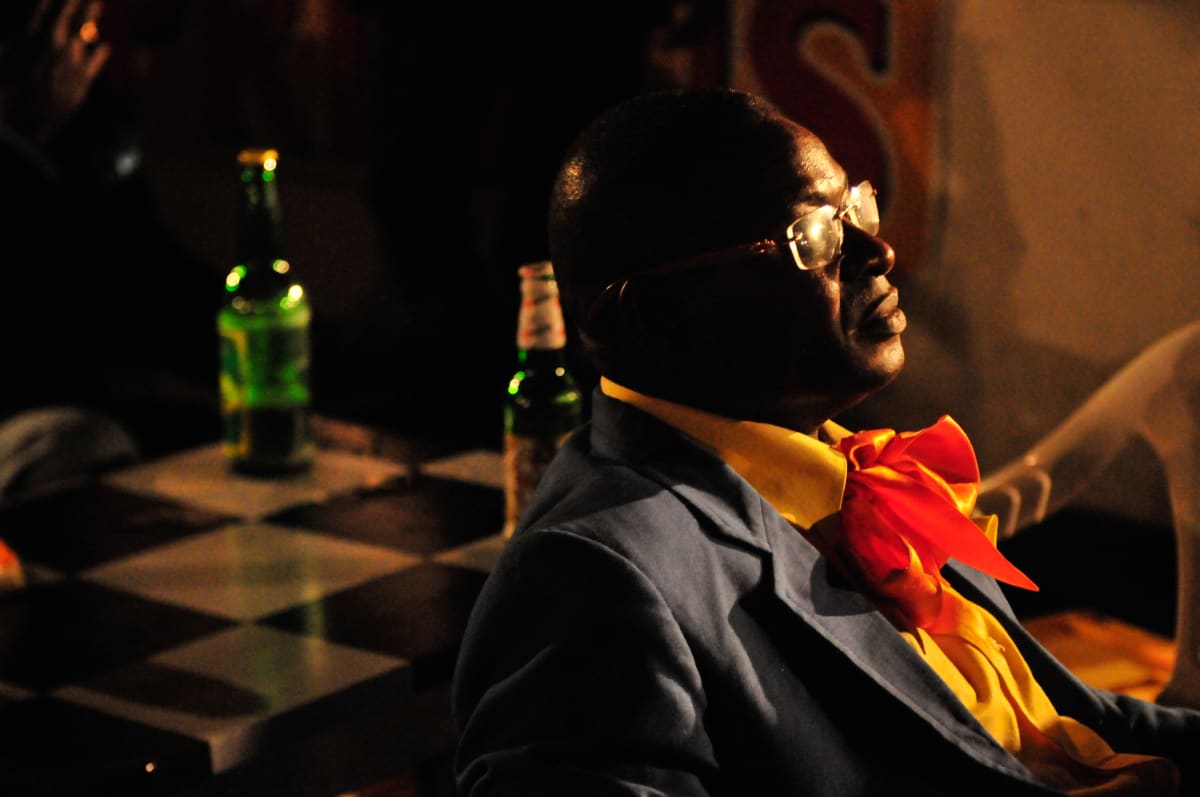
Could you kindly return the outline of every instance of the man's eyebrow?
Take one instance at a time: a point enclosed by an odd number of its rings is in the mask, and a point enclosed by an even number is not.
[[[845,201],[853,187],[847,176],[842,176],[842,187],[836,198],[819,190],[816,186],[810,186],[808,192],[798,195],[792,204],[796,206],[803,205],[815,205],[819,206],[828,205],[839,207]]]
[[[824,193],[816,190],[811,190],[803,194],[799,194],[793,202],[793,207],[806,206],[819,206],[831,205],[836,207],[841,201],[841,197],[834,201]],[[842,195],[844,198],[845,192]]]

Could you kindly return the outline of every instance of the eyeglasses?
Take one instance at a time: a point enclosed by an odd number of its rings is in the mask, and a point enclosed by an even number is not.
[[[876,191],[869,181],[864,181],[850,189],[840,206],[825,205],[806,211],[787,226],[782,240],[791,253],[796,268],[803,271],[820,270],[828,267],[840,259],[844,240],[844,222],[848,222],[857,228],[871,235],[876,235],[881,225]],[[718,265],[768,254],[782,246],[771,237],[751,243],[738,245],[671,261],[643,270],[609,284],[595,299],[588,314],[589,322],[597,317],[602,306],[614,296],[620,297],[632,278],[668,274]]]

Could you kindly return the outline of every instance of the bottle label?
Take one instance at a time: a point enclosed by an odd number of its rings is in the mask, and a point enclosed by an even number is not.
[[[506,538],[511,536],[532,494],[548,465],[570,433],[554,436],[531,436],[519,435],[508,432],[504,438],[504,476],[506,511],[503,533]]]
[[[522,297],[518,321],[517,347],[523,349],[560,349],[566,346],[566,333],[557,284],[549,260],[521,266],[517,271],[520,277]]]
[[[298,312],[272,317],[239,314],[227,310],[220,313],[218,325],[220,341],[220,395],[224,427],[223,440],[225,453],[235,464],[262,471],[285,470],[306,464],[313,456],[313,442],[309,419],[310,392],[309,381],[309,309],[303,306]]]
[[[221,393],[223,405],[232,407],[251,406],[268,406],[275,407],[305,405],[309,403],[309,312],[290,317],[284,316],[270,320],[252,317],[240,318],[232,313],[222,313],[219,325],[221,360]]]

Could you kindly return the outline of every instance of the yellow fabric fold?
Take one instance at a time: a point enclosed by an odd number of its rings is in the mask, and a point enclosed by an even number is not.
[[[844,569],[859,577],[860,587],[887,602],[904,627],[925,626],[939,614],[942,601],[939,571],[950,557],[1007,583],[1036,590],[1036,584],[1004,557],[972,516],[981,479],[974,450],[963,429],[947,414],[931,426],[917,431],[898,433],[890,429],[868,429],[842,438],[835,447],[847,457],[849,465],[838,534],[829,546],[844,563]]]
[[[1045,783],[1072,795],[1178,795],[1179,772],[1170,760],[1152,756],[1117,753],[1097,734],[1071,717],[1060,715],[1033,675],[1007,631],[993,615],[961,595],[943,579],[942,612],[929,627],[901,631],[902,636],[915,648],[994,738]]]

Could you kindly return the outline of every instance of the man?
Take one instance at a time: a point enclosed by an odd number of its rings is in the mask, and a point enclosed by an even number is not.
[[[1019,626],[996,581],[1036,588],[994,548],[994,523],[971,517],[979,472],[967,438],[948,416],[916,434],[870,429],[855,435],[829,420],[894,380],[903,365],[904,313],[887,278],[895,253],[880,237],[872,187],[847,175],[820,140],[760,99],[735,90],[653,93],[620,104],[585,129],[566,158],[552,197],[549,244],[565,306],[602,375],[589,423],[562,449],[481,594],[464,640],[455,681],[459,788],[464,795],[682,795],[1175,794],[1198,788],[1191,760],[1200,748],[1200,715],[1097,691],[1078,681]]]

